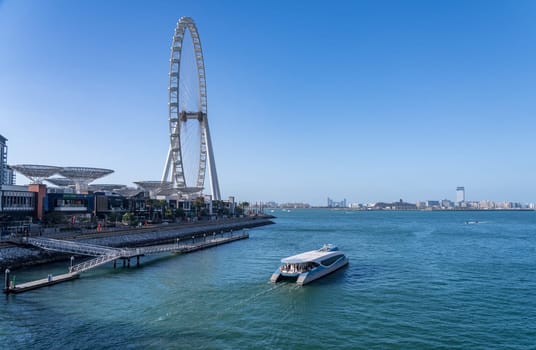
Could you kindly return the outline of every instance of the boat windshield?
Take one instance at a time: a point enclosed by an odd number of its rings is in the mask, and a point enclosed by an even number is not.
[[[335,246],[331,244],[325,244],[317,251],[321,252],[338,251],[338,247]]]

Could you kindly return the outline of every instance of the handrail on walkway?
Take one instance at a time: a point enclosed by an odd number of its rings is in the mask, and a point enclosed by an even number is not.
[[[93,256],[108,255],[115,254],[122,251],[122,249],[113,248],[109,247],[85,243],[60,240],[49,238],[44,238],[24,237],[23,242],[36,246],[43,249],[76,254]]]

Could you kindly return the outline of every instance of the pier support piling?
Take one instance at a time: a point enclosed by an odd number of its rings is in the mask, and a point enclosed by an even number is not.
[[[10,284],[10,271],[11,270],[7,269],[5,271],[5,289],[6,291],[9,290]]]

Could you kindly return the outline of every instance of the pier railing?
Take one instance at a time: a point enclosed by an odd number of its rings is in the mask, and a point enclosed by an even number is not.
[[[99,256],[95,258],[76,265],[74,265],[70,268],[69,272],[72,273],[81,273],[88,270],[107,263],[115,260],[121,257],[121,254],[116,254],[114,255],[107,255]]]
[[[214,233],[212,238],[203,237],[203,241],[196,241],[194,236],[191,242],[180,241],[178,237],[175,244],[168,244],[134,248],[114,248],[69,241],[64,241],[47,238],[38,238],[26,237],[23,242],[45,249],[69,253],[97,256],[94,258],[76,265],[72,265],[74,257],[71,258],[71,266],[67,274],[56,276],[49,275],[48,278],[29,282],[16,286],[13,280],[9,285],[9,270],[6,270],[6,279],[4,293],[19,293],[70,280],[78,277],[83,272],[118,259],[123,259],[123,267],[126,259],[130,268],[130,258],[136,257],[139,266],[139,256],[168,252],[187,253],[238,240],[244,239],[249,237],[249,233],[243,233],[216,238]]]
[[[114,255],[122,252],[122,249],[118,249],[109,247],[84,243],[63,240],[59,240],[48,238],[44,238],[24,237],[23,242],[36,246],[43,249],[80,255],[96,256],[107,255]]]

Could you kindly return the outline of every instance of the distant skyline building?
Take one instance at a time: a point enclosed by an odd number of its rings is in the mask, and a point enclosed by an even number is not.
[[[456,188],[456,203],[460,203],[465,202],[465,188],[462,186],[460,186]]]
[[[15,185],[16,183],[16,175],[14,169],[12,169],[8,164],[4,170],[5,178],[5,184],[10,185]]]
[[[451,201],[447,199],[443,199],[441,202],[441,207],[446,208],[450,208],[454,207],[454,203]]]
[[[441,205],[440,201],[436,200],[427,200],[426,203],[426,207],[432,208],[433,207],[440,207]]]
[[[5,184],[5,170],[7,167],[7,139],[1,135],[0,136],[0,185]]]
[[[15,175],[13,169],[7,165],[7,140],[4,136],[0,135],[0,185],[11,185],[15,184]]]
[[[330,208],[345,208],[347,207],[347,203],[346,199],[344,199],[341,201],[335,201],[328,197],[327,200],[327,207]]]

